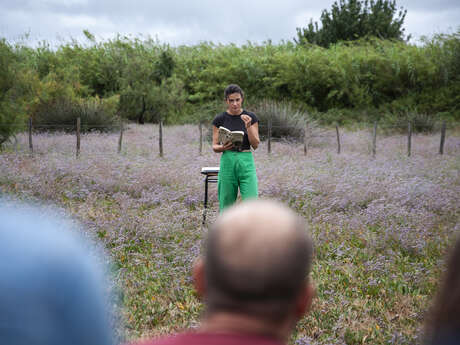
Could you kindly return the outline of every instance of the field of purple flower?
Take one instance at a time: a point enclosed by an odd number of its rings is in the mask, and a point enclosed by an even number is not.
[[[268,154],[264,142],[255,153],[261,196],[282,200],[307,218],[315,245],[315,260],[312,276],[318,291],[312,312],[301,321],[290,344],[417,344],[425,312],[435,291],[446,251],[460,229],[460,132],[448,131],[444,155],[439,156],[439,135],[417,135],[413,137],[411,158],[406,156],[406,137],[397,135],[378,138],[376,159],[370,155],[371,136],[367,130],[343,133],[341,155],[336,154],[335,133],[315,139],[304,157],[302,146],[285,142],[272,142],[272,154]],[[164,158],[158,156],[158,128],[151,125],[132,125],[124,134],[122,154],[117,154],[118,134],[89,133],[81,137],[81,158],[75,159],[75,136],[68,134],[34,134],[34,155],[28,155],[27,135],[19,135],[16,142],[0,153],[0,192],[22,200],[36,200],[61,207],[81,222],[97,241],[104,243],[114,263],[113,272],[123,303],[124,324],[119,331],[129,340],[176,331],[197,324],[202,307],[193,291],[190,281],[190,268],[201,249],[201,242],[206,231],[201,225],[204,187],[200,167],[218,165],[219,158],[206,142],[201,156],[198,152],[198,129],[194,126],[165,127]],[[211,185],[209,222],[216,217],[216,187]]]

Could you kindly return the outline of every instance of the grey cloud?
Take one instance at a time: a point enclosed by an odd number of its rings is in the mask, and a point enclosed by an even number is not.
[[[135,0],[127,1],[115,0],[111,1],[105,0],[96,1],[88,0],[46,0],[42,1],[22,0],[13,1],[7,0],[0,0],[0,35],[10,39],[18,36],[30,30],[32,37],[41,36],[41,39],[53,40],[57,37],[82,36],[82,30],[87,29],[98,37],[108,38],[120,34],[144,35],[157,36],[162,41],[173,44],[195,44],[201,41],[212,41],[216,43],[233,43],[258,42],[270,39],[274,42],[282,40],[291,40],[296,34],[295,27],[308,24],[310,18],[318,20],[323,9],[329,9],[334,1],[328,0],[321,3],[298,0],[271,1],[255,0],[243,2],[232,2],[221,0],[179,0],[159,1]],[[459,25],[460,9],[460,2],[455,0],[429,1],[401,0],[396,3],[409,11],[406,20],[406,33],[427,34]]]

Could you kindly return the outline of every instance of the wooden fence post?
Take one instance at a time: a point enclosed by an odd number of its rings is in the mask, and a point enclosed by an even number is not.
[[[339,129],[338,125],[336,125],[336,129],[337,141],[338,148],[337,149],[337,154],[340,154],[341,152],[341,145],[340,140]]]
[[[307,150],[308,136],[307,138],[308,132],[308,122],[305,122],[304,133],[304,156],[308,155],[307,154]]]
[[[123,119],[120,119],[120,134],[118,142],[118,153],[121,153],[122,149],[122,141],[124,128],[123,127]]]
[[[80,134],[81,118],[79,117],[77,118],[76,127],[76,134],[77,138],[76,149],[76,157],[78,158],[80,154]]]
[[[268,137],[267,146],[268,152],[270,155],[271,151],[271,138],[272,124],[272,120],[270,117],[268,124]]]
[[[375,121],[374,124],[373,132],[372,149],[372,153],[374,159],[376,155],[376,145],[377,129],[377,121]]]
[[[29,126],[28,130],[29,138],[29,147],[30,153],[33,153],[33,149],[32,134],[32,117],[29,117]]]
[[[160,157],[163,157],[163,123],[162,119],[160,119],[159,124],[159,153]]]
[[[409,158],[411,155],[411,145],[412,129],[411,124],[412,123],[408,122],[408,133],[407,150],[407,154]]]
[[[446,123],[445,120],[442,124],[441,132],[441,136],[440,145],[439,154],[442,155],[444,151],[444,147],[446,134]]]
[[[203,128],[201,120],[199,123],[199,139],[200,137],[199,146],[199,155],[202,155],[203,141]]]

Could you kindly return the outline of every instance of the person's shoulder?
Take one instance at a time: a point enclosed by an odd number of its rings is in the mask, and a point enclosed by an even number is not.
[[[222,113],[217,114],[212,122],[212,124],[216,126],[217,127],[221,126],[225,116],[226,112],[222,112]]]

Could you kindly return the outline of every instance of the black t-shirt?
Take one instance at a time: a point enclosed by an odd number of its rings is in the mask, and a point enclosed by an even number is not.
[[[246,150],[250,149],[250,145],[248,137],[246,128],[244,122],[239,115],[231,115],[226,112],[217,115],[213,120],[212,124],[218,128],[222,126],[232,131],[243,131],[244,133],[243,143],[241,149]],[[259,122],[258,118],[254,113],[244,110],[240,115],[244,114],[248,115],[252,118],[251,125]]]

